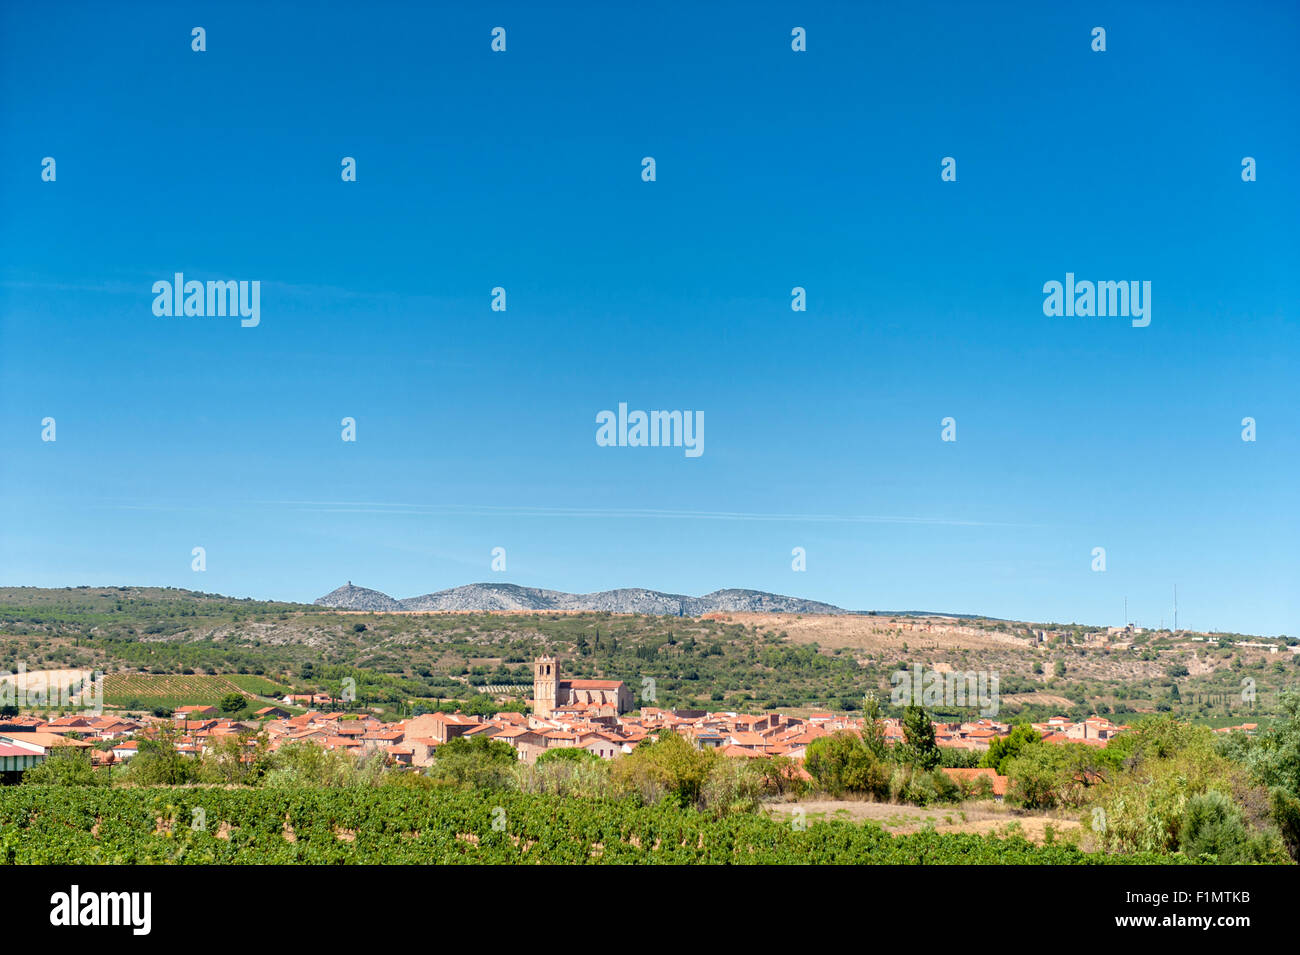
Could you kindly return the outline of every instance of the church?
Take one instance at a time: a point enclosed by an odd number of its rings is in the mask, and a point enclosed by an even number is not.
[[[633,703],[632,694],[623,681],[609,680],[561,680],[559,661],[549,656],[540,656],[534,662],[534,698],[533,711],[536,718],[547,719],[561,712],[584,713],[603,710],[615,715],[630,711]]]

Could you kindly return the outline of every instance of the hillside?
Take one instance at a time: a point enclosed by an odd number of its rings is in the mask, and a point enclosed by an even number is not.
[[[892,674],[917,664],[936,670],[982,672],[998,676],[1003,718],[1152,712],[1163,710],[1223,724],[1265,718],[1275,707],[1277,690],[1300,676],[1300,657],[1278,640],[1158,631],[1113,641],[1092,627],[899,614],[746,612],[719,610],[695,616],[529,608],[451,612],[393,612],[384,594],[355,587],[340,594],[349,609],[247,600],[167,588],[81,587],[60,589],[0,588],[0,671],[80,669],[157,676],[261,676],[295,692],[337,691],[344,677],[356,679],[359,699],[393,714],[440,702],[488,710],[531,696],[531,661],[542,652],[557,656],[569,677],[622,679],[640,700],[661,706],[751,712],[766,710],[855,709],[869,690],[888,703]],[[172,681],[117,692],[114,699],[166,697],[169,702],[211,703],[213,694],[182,700],[185,684]],[[557,600],[548,592],[492,585],[503,600]],[[770,596],[741,591],[739,605],[752,606]],[[1253,681],[1256,699],[1243,699],[1245,680]],[[619,591],[621,602],[654,593]],[[705,597],[724,607],[730,591]],[[648,596],[642,606],[660,606]]]

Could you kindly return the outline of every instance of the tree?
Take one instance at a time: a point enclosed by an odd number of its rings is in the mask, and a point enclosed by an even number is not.
[[[265,771],[267,764],[267,741],[264,735],[237,734],[223,737],[214,744],[212,751],[201,760],[201,774],[205,781],[227,784],[255,784]]]
[[[1295,860],[1300,860],[1300,799],[1280,787],[1274,787],[1270,792],[1270,807],[1273,819],[1278,828],[1280,836],[1290,856]]]
[[[863,709],[864,717],[862,737],[863,743],[876,759],[883,760],[887,758],[889,747],[886,739],[881,708],[879,701],[874,693],[868,692],[863,699]]]
[[[518,757],[513,747],[503,741],[491,739],[481,734],[470,737],[458,737],[443,744],[435,750],[434,762],[427,770],[429,776],[443,783],[483,789],[505,788],[510,782]]]
[[[1255,780],[1269,788],[1271,815],[1292,858],[1300,862],[1300,691],[1288,690],[1279,694],[1279,704],[1285,716],[1256,740],[1241,739],[1237,744],[1245,749],[1245,762]],[[1221,752],[1233,744],[1220,743]]]
[[[1230,798],[1216,791],[1211,791],[1190,797],[1179,832],[1179,851],[1192,858],[1211,855],[1218,864],[1242,864],[1257,861],[1251,850],[1251,838],[1240,811]]]
[[[130,781],[139,785],[181,785],[195,781],[198,775],[198,761],[180,753],[175,748],[178,736],[175,730],[161,728],[155,738],[144,738],[139,741],[138,752],[127,765],[125,775]]]
[[[579,747],[557,747],[540,753],[535,761],[536,765],[543,765],[562,762],[575,763],[582,763],[599,761],[599,757],[585,748]]]
[[[1253,787],[1246,767],[1223,753],[1221,736],[1206,726],[1195,726],[1166,715],[1140,720],[1132,729],[1110,741],[1102,753],[1120,769],[1107,771],[1108,778],[1091,792],[1093,804],[1103,809],[1105,825],[1096,834],[1103,848],[1112,852],[1176,852],[1183,846],[1184,827],[1190,820],[1207,832],[1189,835],[1188,849],[1225,844],[1227,837],[1221,834],[1233,825],[1211,800],[1201,802],[1195,820],[1187,815],[1192,798],[1214,792],[1227,795],[1235,802],[1250,833],[1252,856],[1286,859],[1286,849],[1267,825],[1268,799],[1262,788]]]
[[[46,759],[23,774],[22,785],[90,786],[107,785],[109,780],[106,772],[98,772],[94,769],[89,751],[70,746],[59,746],[51,749]]]
[[[344,787],[374,782],[376,767],[370,763],[363,764],[346,751],[328,750],[313,743],[294,743],[281,748],[269,756],[263,783],[267,788]]]
[[[231,692],[222,697],[219,703],[220,709],[226,713],[236,713],[245,708],[245,697],[241,694],[237,692]]]
[[[682,737],[670,731],[663,731],[653,741],[649,738],[641,742],[631,753],[616,761],[611,769],[615,781],[625,789],[639,794],[644,803],[653,804],[663,798],[682,808],[701,807],[705,782],[709,778],[713,762],[720,758],[714,750],[698,750]]]
[[[937,744],[932,719],[924,707],[913,704],[905,708],[903,719],[904,741],[898,749],[898,758],[903,762],[929,771],[939,765],[941,757]]]
[[[1058,804],[1059,791],[1065,776],[1062,764],[1062,755],[1059,746],[1045,745],[1027,747],[1018,755],[1004,763],[1010,782],[1008,797],[1013,802],[1025,808],[1052,808]]]
[[[862,739],[847,730],[840,732],[813,740],[807,747],[804,766],[819,788],[832,795],[838,796],[847,793],[868,793],[881,799],[889,793],[889,774]]]
[[[1274,726],[1254,742],[1247,757],[1247,763],[1257,778],[1266,786],[1283,788],[1294,796],[1300,796],[1300,691],[1289,690],[1279,694],[1279,703],[1284,715]]]
[[[987,768],[993,768],[1000,775],[1006,775],[1009,763],[1023,752],[1028,747],[1041,744],[1041,737],[1031,724],[1020,724],[1012,728],[1011,733],[1005,737],[996,737],[992,739],[980,765]]]

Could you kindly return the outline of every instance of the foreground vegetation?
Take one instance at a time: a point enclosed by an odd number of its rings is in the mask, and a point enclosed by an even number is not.
[[[674,863],[795,864],[1063,864],[1170,861],[1155,855],[1120,857],[1084,853],[1070,845],[1036,846],[1019,837],[1005,838],[926,833],[891,838],[876,826],[816,821],[803,830],[756,815],[732,815],[717,819],[666,803],[648,808],[630,800],[577,800],[547,795],[437,788],[381,787],[357,790],[326,789],[116,788],[60,788],[25,786],[0,790],[0,863],[21,864],[499,864]]]
[[[517,861],[522,845],[542,844],[530,861],[635,860],[622,855],[673,832],[666,861],[726,861],[741,852],[747,861],[780,861],[763,850],[810,852],[792,837],[804,835],[798,813],[786,824],[768,818],[767,809],[814,795],[935,806],[988,797],[987,780],[957,783],[944,773],[928,715],[919,707],[906,711],[903,741],[888,745],[877,722],[869,721],[863,734],[840,733],[813,741],[802,765],[783,757],[728,758],[666,731],[612,762],[578,749],[547,750],[534,764],[521,764],[510,745],[481,736],[456,739],[438,748],[433,764],[423,771],[386,765],[380,753],[365,759],[303,743],[269,752],[260,737],[227,737],[201,758],[180,755],[167,735],[142,741],[139,754],[124,766],[94,769],[86,752],[62,748],[25,776],[22,786],[0,792],[0,833],[14,861],[73,851],[76,860],[141,852],[145,862],[169,843],[208,861],[347,861],[355,851],[395,853],[397,862],[423,850],[466,861]],[[1041,848],[1052,850],[1041,858],[1014,841],[919,841],[887,849],[881,836],[819,828],[828,861],[983,861],[996,847],[1010,861],[1184,861],[1230,863],[1289,863],[1300,853],[1300,693],[1284,696],[1288,719],[1259,737],[1223,736],[1164,715],[1147,719],[1103,748],[1044,743],[1025,725],[991,747],[981,762],[1010,780],[1006,803],[1015,809],[1077,812],[1084,826]],[[302,825],[325,828],[347,846],[317,839],[312,860],[293,856],[299,824],[285,805],[324,812],[323,820],[303,817]],[[148,810],[154,832],[132,825],[139,842],[101,841],[119,815]],[[400,823],[401,838],[392,837],[387,798],[399,816],[418,804],[449,813]],[[90,839],[69,831],[47,847],[18,850],[15,833],[45,836],[84,826]],[[187,835],[166,820],[186,821],[195,808],[218,835]],[[575,841],[587,848],[576,856],[552,857],[553,845]],[[419,833],[453,824],[461,845],[443,832],[420,842]],[[520,828],[507,825],[512,807],[526,809]],[[480,829],[484,812],[498,825],[489,836]],[[620,846],[605,841],[614,825]],[[510,848],[496,833],[517,837]],[[465,846],[493,848],[477,854]]]
[[[1072,810],[1080,812],[1092,847],[1111,853],[1159,853],[1226,863],[1283,863],[1300,860],[1300,692],[1282,693],[1283,718],[1257,738],[1234,732],[1226,735],[1164,715],[1144,719],[1103,747],[1045,743],[1031,726],[1021,723],[1007,736],[994,741],[979,763],[1008,778],[1007,803],[1028,810]],[[813,741],[804,762],[818,789],[832,795],[850,794],[922,805],[988,795],[986,779],[957,784],[935,770],[944,754],[935,749],[924,712],[912,707],[905,718],[903,743],[888,747],[869,723],[864,735],[844,733]]]

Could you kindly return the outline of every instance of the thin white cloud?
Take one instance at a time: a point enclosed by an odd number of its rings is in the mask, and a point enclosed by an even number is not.
[[[261,506],[288,507],[301,510],[331,513],[361,513],[410,515],[457,514],[481,516],[652,519],[667,519],[830,523],[854,524],[859,523],[986,527],[1018,527],[1041,526],[1015,523],[930,517],[875,515],[797,514],[619,507],[607,508],[560,506],[424,504],[362,501],[260,501],[252,503]]]

